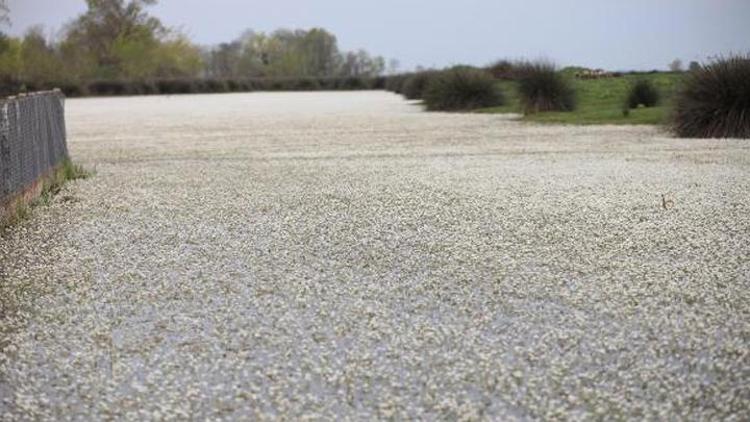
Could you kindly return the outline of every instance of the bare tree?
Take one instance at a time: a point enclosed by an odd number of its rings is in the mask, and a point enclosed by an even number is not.
[[[681,72],[683,69],[683,64],[681,59],[677,58],[676,58],[668,65],[671,72]]]
[[[7,0],[0,0],[0,25],[10,25],[11,22],[9,16],[9,8],[7,5]]]
[[[399,60],[395,59],[390,59],[388,62],[388,68],[387,73],[391,75],[394,75],[398,73],[400,67],[400,63]]]

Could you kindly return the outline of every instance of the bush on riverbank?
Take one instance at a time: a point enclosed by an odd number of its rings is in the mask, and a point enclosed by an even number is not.
[[[437,73],[433,71],[424,71],[413,74],[404,80],[402,87],[402,93],[407,99],[411,100],[422,99],[425,91],[430,81]]]
[[[458,68],[440,72],[431,77],[423,96],[424,102],[428,110],[451,111],[471,110],[477,108],[499,106],[504,103],[505,98],[491,75],[483,71],[466,68]]]
[[[660,100],[660,93],[654,85],[649,80],[643,79],[639,79],[630,87],[626,103],[628,109],[634,109],[640,107],[638,106],[651,107],[656,106]]]
[[[515,64],[509,60],[504,59],[496,61],[485,69],[496,79],[503,80],[514,80],[516,76],[517,69]]]
[[[708,65],[700,65],[688,74],[681,88],[676,94],[671,127],[676,136],[692,138],[750,138],[750,55],[717,59]]]
[[[518,93],[524,114],[553,111],[573,111],[576,105],[575,98],[575,92],[571,84],[556,68],[552,63],[541,62],[524,63],[517,66],[516,72],[518,83]]]
[[[398,94],[402,93],[404,83],[405,83],[409,76],[408,74],[401,74],[397,75],[393,75],[386,78],[385,85],[385,90],[391,92]]]

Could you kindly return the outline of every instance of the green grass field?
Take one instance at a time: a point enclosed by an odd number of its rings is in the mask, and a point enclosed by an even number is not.
[[[671,73],[649,74],[627,75],[615,78],[587,80],[572,79],[577,95],[577,109],[572,112],[548,112],[524,116],[522,120],[538,122],[572,124],[659,124],[664,122],[668,116],[671,99],[675,89],[684,75]],[[662,95],[662,100],[659,106],[650,108],[640,108],[631,110],[628,116],[623,115],[623,107],[630,85],[640,79],[646,79],[652,81]],[[482,113],[522,113],[520,106],[515,82],[509,81],[501,81],[497,83],[507,98],[506,106],[487,108],[476,111]]]

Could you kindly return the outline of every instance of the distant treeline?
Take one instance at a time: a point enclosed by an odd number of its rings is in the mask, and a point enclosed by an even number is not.
[[[324,29],[296,30],[278,30],[269,34],[249,30],[236,40],[211,47],[198,47],[181,32],[164,26],[159,19],[148,14],[145,7],[155,4],[157,0],[87,0],[87,11],[67,24],[56,37],[48,38],[41,27],[32,28],[22,37],[11,37],[0,32],[0,90],[5,94],[24,89],[29,91],[57,86],[71,95],[101,95],[155,93],[243,91],[261,89],[352,89],[372,86],[375,78],[385,72],[384,58],[372,56],[365,51],[347,52],[339,50],[336,37]],[[5,20],[0,15],[0,25]],[[0,12],[4,2],[0,0]]]

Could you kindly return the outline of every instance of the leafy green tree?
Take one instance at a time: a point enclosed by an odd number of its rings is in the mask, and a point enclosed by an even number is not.
[[[157,0],[132,0],[126,3],[125,0],[87,0],[88,10],[69,25],[67,32],[67,40],[78,45],[87,54],[94,58],[97,68],[96,77],[109,78],[127,77],[129,73],[139,74],[143,72],[133,70],[134,66],[125,63],[140,52],[152,51],[153,42],[168,32],[159,20],[146,14],[145,7],[156,4]],[[143,59],[139,57],[138,60],[145,65]]]
[[[201,55],[200,49],[192,44],[188,38],[181,34],[176,34],[161,42],[154,54],[156,66],[154,75],[157,77],[165,77],[169,78],[174,77],[187,78],[198,77],[203,67],[203,61]]]
[[[20,40],[0,34],[0,79],[30,83],[39,86],[55,83],[84,84],[97,80],[147,81],[157,79],[205,77],[235,79],[258,77],[282,78],[303,77],[318,78],[340,76],[368,77],[381,74],[385,67],[383,58],[371,56],[363,50],[346,53],[339,51],[336,36],[322,28],[289,30],[281,29],[268,34],[261,32],[247,31],[234,41],[203,50],[194,45],[184,34],[166,27],[156,18],[148,14],[147,7],[157,4],[157,0],[86,0],[87,10],[65,27],[62,38],[54,42],[48,42],[40,28],[33,28]],[[0,23],[8,22],[6,0],[0,0]]]
[[[25,81],[40,85],[55,81],[59,78],[60,60],[56,55],[52,46],[48,44],[41,27],[32,27],[24,36],[21,47],[21,73]]]
[[[304,54],[304,64],[303,75],[310,76],[322,77],[334,74],[339,62],[339,52],[336,37],[332,34],[321,28],[313,28],[305,34],[301,41]]]
[[[213,77],[222,78],[263,77],[295,77],[372,76],[383,73],[386,64],[382,57],[373,57],[363,50],[342,54],[339,50],[336,37],[321,27],[308,30],[294,30],[282,29],[275,31],[269,35],[248,30],[238,39],[230,43],[222,44],[213,49],[206,56],[207,74]]]
[[[8,81],[20,79],[22,71],[21,61],[22,43],[20,39],[9,37],[4,34],[0,33],[0,80]]]
[[[155,74],[158,66],[157,59],[158,50],[160,46],[158,40],[149,32],[142,28],[138,31],[135,31],[127,36],[123,35],[115,39],[111,47],[111,55],[118,65],[117,73],[120,78],[131,80],[139,80],[146,79]]]

